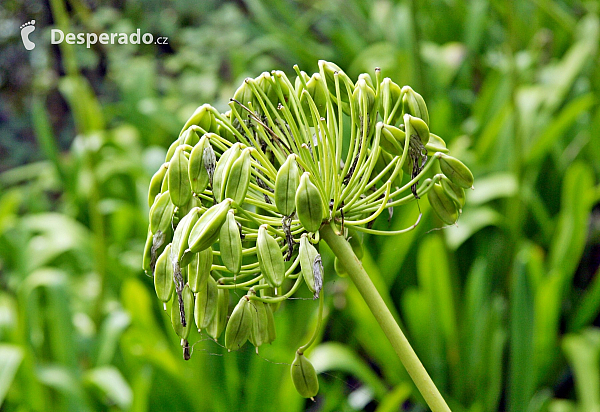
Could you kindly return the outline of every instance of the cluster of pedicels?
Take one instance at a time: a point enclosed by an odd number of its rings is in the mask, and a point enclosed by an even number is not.
[[[168,150],[165,162],[151,179],[148,196],[150,222],[143,262],[144,271],[153,276],[157,296],[170,310],[172,326],[181,338],[185,360],[190,358],[188,338],[193,324],[216,340],[224,333],[225,348],[238,351],[248,340],[257,348],[276,339],[273,312],[304,284],[318,299],[323,285],[323,268],[318,248],[320,226],[332,223],[350,242],[360,259],[359,232],[390,235],[413,229],[418,223],[400,231],[380,231],[372,228],[373,221],[387,209],[391,216],[394,207],[404,205],[426,194],[433,210],[446,225],[456,223],[465,199],[464,189],[472,187],[473,175],[463,163],[448,155],[444,140],[429,131],[429,115],[423,98],[408,86],[400,87],[388,78],[381,80],[379,68],[375,70],[375,80],[364,72],[355,83],[334,63],[319,61],[319,72],[310,76],[296,67],[297,77],[293,84],[282,71],[265,72],[255,79],[247,78],[229,102],[230,111],[222,113],[206,103],[196,110]],[[303,354],[314,339],[298,349],[291,370],[293,382],[303,397],[314,397],[318,390],[318,382],[314,368]],[[245,293],[230,311],[230,289]],[[417,183],[435,165],[439,165],[440,173]],[[319,321],[322,310],[322,293],[319,308]]]

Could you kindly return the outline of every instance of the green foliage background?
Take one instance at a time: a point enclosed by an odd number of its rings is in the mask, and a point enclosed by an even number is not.
[[[423,411],[425,405],[350,280],[335,275],[332,258],[326,255],[326,327],[318,345],[308,355],[320,373],[321,389],[315,403],[298,398],[291,383],[288,365],[314,326],[317,306],[312,300],[290,300],[275,314],[279,339],[256,356],[252,347],[230,354],[198,334],[191,362],[183,361],[179,342],[140,264],[147,226],[146,191],[150,176],[164,160],[165,151],[195,108],[206,101],[223,110],[243,78],[278,68],[292,74],[293,63],[308,72],[316,71],[318,58],[334,61],[352,77],[378,67],[400,85],[408,84],[424,96],[430,111],[431,127],[474,172],[476,183],[457,226],[431,232],[442,225],[421,200],[425,218],[414,232],[393,238],[367,237],[364,264],[453,411],[600,412],[600,207],[600,60],[600,5],[594,1],[546,0],[421,0],[364,2],[359,0],[135,1],[86,2],[79,0],[5,1],[0,9],[0,411],[182,410],[193,411],[351,411]],[[53,26],[68,32],[148,32],[168,38],[169,46],[141,45],[51,46],[47,40]],[[35,49],[29,52],[20,45],[19,24],[36,18]],[[409,227],[414,213],[395,213],[391,228]]]

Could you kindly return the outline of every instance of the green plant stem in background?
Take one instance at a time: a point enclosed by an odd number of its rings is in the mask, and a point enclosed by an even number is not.
[[[320,235],[340,261],[354,283],[384,332],[404,366],[427,403],[433,412],[449,412],[450,409],[414,351],[388,308],[348,242],[341,236],[337,235],[330,225],[323,225],[320,230]]]

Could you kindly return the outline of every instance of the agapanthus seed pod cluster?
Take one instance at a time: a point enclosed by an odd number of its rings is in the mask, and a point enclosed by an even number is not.
[[[230,350],[238,350],[249,340],[256,348],[275,339],[274,311],[304,284],[322,306],[323,267],[318,247],[320,226],[333,222],[349,240],[358,259],[362,257],[360,233],[393,235],[413,229],[419,221],[404,230],[384,231],[373,229],[373,221],[384,212],[416,200],[426,194],[434,211],[445,224],[454,224],[458,218],[465,199],[464,189],[472,187],[474,177],[464,164],[449,155],[444,140],[429,131],[429,115],[423,98],[408,86],[401,87],[375,70],[374,78],[365,72],[354,82],[334,63],[319,61],[319,72],[310,75],[297,69],[294,83],[281,71],[266,72],[254,79],[247,78],[235,93],[229,104],[230,111],[221,113],[210,105],[201,105],[187,122],[169,149],[164,163],[152,178],[149,189],[150,222],[143,263],[144,271],[153,277],[158,298],[169,308],[174,331],[181,337],[185,358],[190,356],[188,340],[192,325],[217,340],[224,333],[224,344]],[[292,365],[292,378],[301,396],[312,397],[317,393],[318,383],[314,369],[300,348]],[[230,302],[230,298],[242,295],[238,302]]]

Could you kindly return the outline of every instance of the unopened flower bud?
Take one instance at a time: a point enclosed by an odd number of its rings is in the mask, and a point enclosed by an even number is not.
[[[296,352],[296,355],[291,367],[291,373],[292,381],[298,393],[305,398],[313,398],[318,393],[319,387],[318,378],[315,370],[312,364],[306,358],[303,353]]]
[[[299,182],[299,169],[296,160],[296,154],[290,154],[277,173],[275,184],[275,203],[278,210],[285,216],[291,215],[295,209],[295,197]]]
[[[259,228],[257,242],[257,256],[261,272],[268,283],[273,287],[279,287],[283,282],[285,274],[285,265],[280,247],[277,242],[267,231],[267,225],[261,225]]]
[[[441,172],[447,176],[449,180],[458,186],[467,189],[473,187],[474,178],[472,173],[460,160],[448,155],[444,154],[439,159]]]
[[[300,221],[306,230],[310,232],[316,232],[320,227],[323,220],[324,214],[322,198],[318,189],[311,181],[309,172],[306,172],[301,176],[299,185],[295,195],[296,210]]]
[[[225,330],[225,346],[229,351],[234,350],[239,350],[249,338],[252,327],[252,316],[250,304],[247,297],[243,296],[235,307],[230,317]]]

